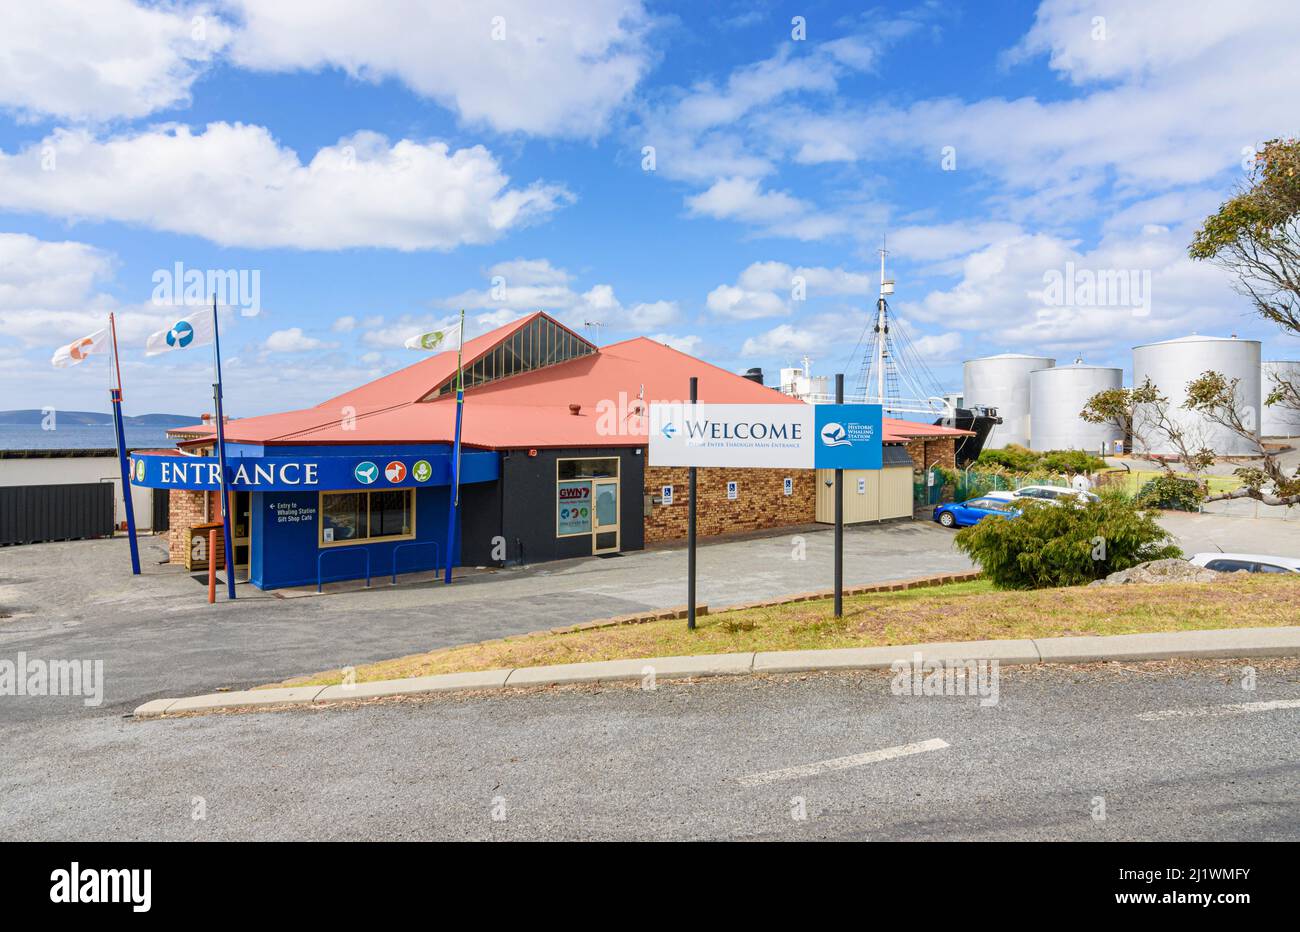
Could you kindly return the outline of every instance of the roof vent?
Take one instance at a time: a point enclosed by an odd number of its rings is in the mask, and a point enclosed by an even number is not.
[[[578,416],[581,410],[581,405],[576,403],[571,403],[568,407],[571,415]]]

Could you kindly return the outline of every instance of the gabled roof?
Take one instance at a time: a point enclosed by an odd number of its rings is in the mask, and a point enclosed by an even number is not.
[[[639,401],[687,401],[690,377],[697,376],[701,403],[798,404],[805,403],[643,336],[601,348],[590,354],[466,389],[461,440],[468,446],[489,449],[630,446],[646,444],[645,421],[634,416]],[[451,442],[454,438],[455,404],[453,395],[420,401],[455,372],[455,351],[441,353],[312,408],[266,416],[228,421],[225,432],[229,441],[268,444],[333,444]],[[892,443],[913,437],[964,436],[970,432],[885,418],[884,439]],[[465,343],[465,363],[469,364],[538,316],[541,311]]]

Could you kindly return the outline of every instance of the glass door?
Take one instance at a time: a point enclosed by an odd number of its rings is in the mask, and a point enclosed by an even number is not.
[[[619,530],[618,479],[598,479],[593,482],[594,513],[593,530],[593,554],[616,553],[620,548]]]
[[[250,527],[251,493],[247,491],[232,491],[230,495],[231,499],[231,517],[233,558],[236,569],[248,570],[250,545]]]

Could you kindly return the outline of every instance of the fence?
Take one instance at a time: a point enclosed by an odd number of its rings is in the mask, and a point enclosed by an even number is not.
[[[25,544],[47,541],[68,540],[111,536],[114,529],[114,486],[107,482],[33,486],[0,486],[0,545]]]
[[[980,472],[969,468],[955,473],[956,481],[945,485],[945,476],[934,467],[913,480],[914,506],[919,507],[936,505],[942,501],[964,501],[984,495],[991,491],[1012,491],[1028,485],[1047,485],[1067,487],[1071,484],[1063,478],[1027,475],[1007,475],[1002,473]]]

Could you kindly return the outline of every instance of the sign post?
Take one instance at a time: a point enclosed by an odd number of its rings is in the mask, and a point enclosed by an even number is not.
[[[834,472],[835,490],[834,572],[834,617],[841,618],[843,614],[843,531],[844,527],[843,496],[843,468],[837,467]],[[835,405],[844,405],[844,375],[840,373],[835,375]]]
[[[696,540],[697,500],[697,468],[693,465],[688,468],[688,630],[696,629]],[[698,403],[698,377],[691,376],[689,386],[689,397],[692,408]]]
[[[696,470],[699,466],[734,468],[825,469],[836,472],[836,527],[835,564],[837,617],[842,613],[843,469],[882,469],[882,407],[874,404],[698,404],[698,382],[692,377],[689,403],[651,403],[648,466],[688,468],[689,482],[688,525],[688,628],[695,628],[697,487]],[[837,376],[837,398],[843,398],[843,375]]]

